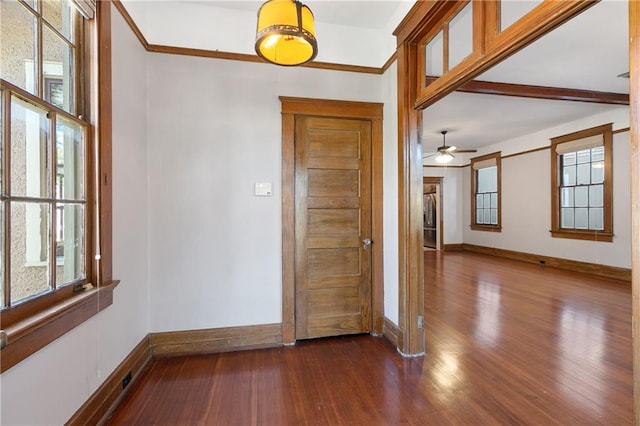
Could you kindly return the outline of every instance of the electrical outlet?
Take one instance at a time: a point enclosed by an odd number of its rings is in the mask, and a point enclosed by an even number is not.
[[[131,371],[123,378],[122,383],[122,388],[125,389],[128,385],[130,382],[132,378],[132,374]]]

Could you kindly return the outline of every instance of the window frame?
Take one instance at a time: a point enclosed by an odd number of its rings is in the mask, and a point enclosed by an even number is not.
[[[502,199],[501,170],[501,151],[496,152],[477,157],[471,158],[469,167],[470,167],[471,184],[470,189],[471,208],[470,227],[471,229],[476,231],[497,232],[501,232],[502,228],[502,223],[501,219],[502,215],[502,207],[501,203]],[[480,224],[476,222],[476,207],[477,183],[477,170],[473,167],[478,162],[495,160],[497,171],[497,196],[498,200],[497,215],[497,224]]]
[[[606,242],[612,242],[613,238],[613,160],[612,156],[613,152],[613,123],[606,124],[551,138],[551,147],[550,151],[551,159],[551,228],[550,233],[553,238],[562,238]],[[604,157],[604,230],[561,228],[560,213],[560,193],[562,178],[560,168],[561,164],[560,155],[556,151],[557,145],[594,136],[603,135]]]
[[[120,282],[112,278],[112,254],[111,127],[112,116],[111,105],[111,2],[97,1],[95,19],[82,25],[79,43],[79,52],[76,57],[84,56],[87,60],[81,67],[76,59],[75,72],[83,70],[83,74],[78,74],[78,85],[74,93],[76,112],[83,111],[84,118],[89,124],[86,158],[87,176],[88,220],[92,226],[86,230],[87,248],[87,280],[80,287],[72,285],[66,286],[0,311],[0,374],[98,313],[113,303],[113,290]],[[9,96],[5,96],[3,111],[7,109]]]

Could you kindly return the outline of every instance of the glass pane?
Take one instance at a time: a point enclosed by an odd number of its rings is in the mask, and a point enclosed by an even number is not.
[[[582,150],[577,152],[577,163],[579,164],[588,163],[592,160],[590,160],[591,156],[590,149],[585,149],[587,150]]]
[[[441,76],[443,72],[443,33],[441,30],[436,36],[429,41],[425,47],[425,69],[428,76]]]
[[[589,187],[589,207],[604,207],[604,197],[603,193],[604,189],[603,185],[593,185]]]
[[[604,162],[594,162],[596,163],[592,163],[592,167],[591,170],[592,174],[591,183],[600,183],[604,182]]]
[[[80,200],[84,199],[84,173],[85,149],[83,128],[75,123],[59,117],[56,128],[56,192],[55,196],[57,199],[74,200]]]
[[[5,150],[4,145],[4,137],[1,135],[4,135],[4,120],[2,119],[4,116],[4,104],[3,97],[5,94],[4,90],[0,89],[0,194],[4,194],[5,190],[3,182],[4,182],[4,154]],[[0,228],[1,229],[5,228]]]
[[[50,242],[50,206],[45,203],[23,203],[13,202],[11,206],[11,257],[10,261],[11,267],[11,299],[13,303],[51,289],[49,269]]]
[[[572,186],[576,184],[576,166],[565,166],[567,167],[563,167],[563,175],[562,186]]]
[[[483,222],[484,215],[483,214],[483,209],[477,209],[476,212],[476,223],[478,224],[482,224]]]
[[[561,188],[561,207],[573,207],[574,205],[574,189],[573,187],[569,187],[567,188]]]
[[[490,193],[486,193],[485,195],[484,193],[484,206],[485,208],[489,208],[491,205],[491,195]]]
[[[580,185],[587,185],[591,183],[591,169],[590,164],[586,163],[587,164],[579,164],[577,167],[577,184]]]
[[[575,228],[578,229],[588,229],[588,210],[590,209],[584,208],[576,208],[575,211]]]
[[[589,203],[588,196],[588,188],[590,187],[576,187],[575,190],[575,199],[574,197],[576,207],[588,207]]]
[[[589,229],[599,230],[603,230],[604,228],[603,208],[589,208]]]
[[[491,193],[491,206],[489,207],[496,209],[498,208],[498,194],[494,192],[495,193]]]
[[[602,146],[600,147],[596,147],[591,149],[592,160],[590,161],[594,162],[599,161],[603,161],[604,159],[604,147]]]
[[[483,194],[477,194],[476,197],[476,208],[482,208],[484,207],[484,203],[483,201],[484,199]]]
[[[571,153],[563,154],[562,158],[562,162],[564,166],[573,165],[576,163],[576,153],[574,152]]]
[[[491,209],[491,224],[497,225],[498,221],[497,209]]]
[[[45,27],[43,30],[43,57],[44,99],[56,106],[68,112],[72,112],[73,105],[72,98],[71,81],[73,81],[72,70],[72,50],[69,45],[49,29]]]
[[[500,1],[500,15],[501,31],[503,31],[529,12],[543,1],[520,0],[522,1]]]
[[[71,40],[71,29],[72,7],[68,1],[64,0],[44,0],[42,3],[42,12],[44,19],[69,40]]]
[[[561,211],[561,228],[566,228],[573,229],[574,227],[574,209],[572,208],[562,208]]]
[[[485,209],[484,212],[484,222],[482,223],[489,224],[491,223],[491,213],[490,209]]]
[[[85,277],[85,246],[84,233],[85,217],[84,206],[76,204],[57,204],[56,209],[56,276],[57,287],[72,282]]]
[[[47,197],[49,193],[49,151],[47,147],[49,136],[49,128],[50,124],[46,111],[23,101],[13,95],[11,112],[12,116],[11,137],[11,194],[18,196]]]
[[[470,2],[449,22],[449,69],[451,69],[465,58],[472,53],[473,47],[473,23],[472,2]]]
[[[477,180],[478,192],[497,192],[497,166],[482,168],[477,171]]]
[[[1,18],[0,29],[0,39],[3,47],[0,53],[0,77],[35,95],[37,91],[36,86],[36,36],[36,19],[26,8],[16,1],[0,1],[0,14]],[[9,46],[12,48],[3,48]]]

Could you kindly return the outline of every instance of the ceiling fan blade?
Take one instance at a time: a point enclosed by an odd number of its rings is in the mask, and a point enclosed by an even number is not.
[[[425,159],[436,155],[438,153],[430,153],[432,154],[424,155],[423,156],[422,158]]]
[[[478,151],[475,149],[471,149],[469,150],[457,150],[454,152],[459,153],[474,153]]]
[[[455,146],[451,146],[445,147],[443,146],[444,149],[442,150],[448,152],[452,152],[457,150],[457,147]]]

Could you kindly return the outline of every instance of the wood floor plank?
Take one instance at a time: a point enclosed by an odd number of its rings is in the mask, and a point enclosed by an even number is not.
[[[291,347],[185,357],[155,359],[107,424],[206,425],[336,425],[583,424],[623,425],[632,423],[631,294],[629,284],[470,252],[425,252],[425,321],[428,354],[421,358],[402,358],[386,340],[369,336],[353,336],[302,341]]]

